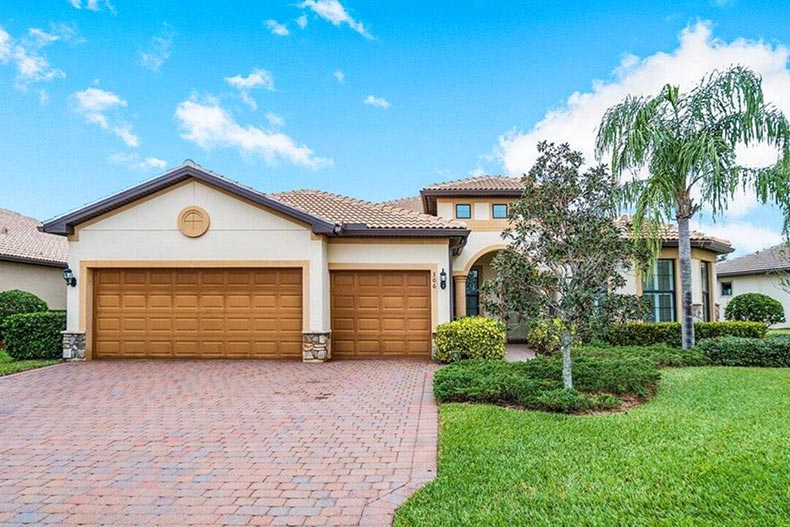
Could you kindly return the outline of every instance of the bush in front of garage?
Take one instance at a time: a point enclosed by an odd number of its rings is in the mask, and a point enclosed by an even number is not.
[[[61,333],[66,327],[66,311],[46,311],[44,312],[28,313],[13,315],[5,319],[4,326],[5,349],[9,356],[16,360],[47,359],[56,359],[61,357],[62,351],[62,337]]]
[[[435,341],[436,346],[435,359],[442,362],[454,362],[459,360],[475,358],[488,359],[503,359],[505,355],[506,337],[505,325],[501,321],[484,317],[465,317],[438,326]]]
[[[18,290],[0,291],[0,341],[3,341],[3,327],[5,319],[14,315],[26,313],[42,312],[47,311],[48,307],[45,301],[33,294],[25,291]]]

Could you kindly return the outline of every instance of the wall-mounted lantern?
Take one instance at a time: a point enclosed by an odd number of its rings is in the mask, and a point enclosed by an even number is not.
[[[63,277],[68,286],[75,287],[77,283],[77,279],[75,278],[72,270],[67,266],[63,271]]]
[[[447,285],[447,273],[444,268],[440,273],[440,287],[442,290],[446,289]]]

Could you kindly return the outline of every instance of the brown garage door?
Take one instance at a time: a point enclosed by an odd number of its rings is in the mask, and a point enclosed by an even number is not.
[[[94,273],[94,358],[301,358],[302,300],[301,269],[100,269]]]
[[[431,345],[431,297],[430,274],[426,271],[331,271],[332,334],[332,357],[337,358],[351,358],[430,357]]]

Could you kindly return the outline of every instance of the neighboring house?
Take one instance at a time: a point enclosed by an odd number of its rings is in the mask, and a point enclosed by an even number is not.
[[[788,246],[784,244],[776,246],[750,254],[729,260],[717,263],[718,287],[723,311],[733,297],[745,293],[763,293],[781,302],[785,311],[785,317],[790,319],[790,292],[782,285],[790,276],[790,254]],[[790,321],[771,326],[777,328],[785,328],[790,327]]]
[[[163,175],[45,223],[43,231],[69,237],[69,265],[78,281],[68,292],[67,355],[101,358],[162,357],[220,358],[301,358],[306,361],[346,358],[430,357],[433,333],[438,325],[456,317],[480,313],[479,285],[491,275],[491,260],[505,245],[500,233],[507,226],[508,206],[521,195],[521,180],[507,177],[480,177],[428,186],[417,197],[378,204],[316,190],[298,190],[267,195],[220,176],[193,163],[187,162]],[[659,299],[658,317],[676,318],[677,281],[673,273],[660,290],[644,291]],[[717,253],[731,250],[726,243],[706,238],[695,247],[697,261],[714,261]],[[665,258],[673,258],[672,241],[668,239]],[[632,280],[637,291],[642,292],[642,280]],[[708,305],[716,302],[709,288]]]
[[[40,221],[0,207],[0,291],[17,289],[33,293],[45,301],[51,309],[66,309],[66,287],[62,271],[66,265],[67,241],[60,236],[39,232]]]

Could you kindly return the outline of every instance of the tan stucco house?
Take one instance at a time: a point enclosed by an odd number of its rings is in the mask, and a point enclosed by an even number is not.
[[[44,300],[50,309],[61,310],[66,308],[66,295],[67,291],[62,272],[66,265],[67,241],[62,237],[38,231],[39,221],[10,210],[0,208],[0,292],[17,289],[32,293]]]
[[[455,317],[480,313],[478,286],[490,276],[491,258],[505,246],[500,233],[506,226],[509,205],[522,194],[519,178],[486,176],[427,186],[418,197],[378,204],[312,189],[266,194],[229,180],[189,161],[163,175],[45,223],[43,230],[69,239],[68,264],[78,280],[68,291],[68,330],[64,340],[64,355],[91,358],[290,358],[316,362],[332,358],[431,357],[432,334],[438,325]],[[671,272],[668,290],[646,290],[641,280],[632,280],[634,292],[658,295],[661,317],[668,316],[664,298],[671,293],[670,306],[677,306],[677,273]],[[729,245],[710,244],[708,238],[695,241],[695,262],[713,262],[718,252],[728,252]],[[661,258],[673,259],[671,239]],[[711,288],[705,288],[710,306],[716,302]]]
[[[769,296],[781,302],[784,308],[786,319],[790,319],[790,293],[786,284],[790,275],[790,247],[786,243],[775,246],[736,258],[725,260],[717,264],[717,275],[722,313],[731,299],[735,296],[746,293],[761,293]],[[790,321],[771,326],[775,328],[790,328]]]

